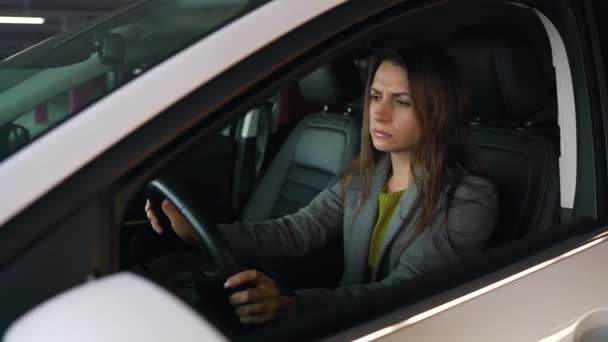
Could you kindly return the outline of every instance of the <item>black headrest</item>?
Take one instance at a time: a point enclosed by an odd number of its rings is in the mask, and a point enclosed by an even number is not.
[[[457,59],[462,65],[465,78],[471,90],[474,116],[491,119],[524,120],[536,114],[549,104],[553,85],[543,72],[540,60],[528,40],[525,33],[517,26],[508,24],[495,24],[491,25],[477,25],[468,27],[455,35],[446,46],[447,51]]]
[[[341,108],[345,106],[347,102],[355,100],[361,95],[363,86],[358,71],[352,59],[342,59],[321,67],[305,77],[298,83],[303,96],[310,101],[333,108]]]

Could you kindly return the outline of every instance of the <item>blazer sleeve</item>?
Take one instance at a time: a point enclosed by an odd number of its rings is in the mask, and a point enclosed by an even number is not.
[[[295,213],[277,219],[254,223],[248,222],[240,222],[232,224],[218,224],[219,228],[228,241],[230,245],[239,255],[248,260],[255,260],[291,256],[300,256],[315,248],[323,246],[327,241],[342,234],[343,208],[340,196],[341,186],[337,182],[335,185],[322,191],[312,200],[310,204]]]
[[[447,220],[440,219],[439,214],[436,227],[429,227],[426,234],[422,234],[406,247],[388,275],[380,281],[359,285],[352,285],[338,288],[334,290],[318,289],[302,290],[296,291],[298,311],[303,313],[310,312],[335,301],[353,299],[363,294],[379,290],[408,280],[420,274],[431,271],[461,260],[465,256],[470,256],[480,253],[488,239],[496,220],[498,209],[498,202],[495,190],[490,183],[484,180],[480,182],[475,180],[473,184],[459,186],[456,191],[453,203],[448,212]]]

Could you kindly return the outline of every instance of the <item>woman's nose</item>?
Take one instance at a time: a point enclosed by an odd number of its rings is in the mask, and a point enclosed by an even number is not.
[[[377,121],[383,122],[390,121],[391,113],[390,102],[388,101],[383,100],[376,104],[376,105],[372,114],[373,114],[374,119]]]

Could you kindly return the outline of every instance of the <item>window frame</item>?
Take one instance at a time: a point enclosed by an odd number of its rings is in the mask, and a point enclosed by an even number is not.
[[[185,148],[185,144],[227,125],[240,112],[254,105],[257,100],[268,97],[285,82],[305,74],[311,63],[306,63],[309,50],[323,51],[327,45],[343,39],[350,32],[348,28],[388,7],[398,4],[401,0],[391,0],[380,4],[347,2],[305,23],[234,65],[214,79],[199,86],[193,91],[100,154],[3,223],[0,230],[0,276],[6,280],[0,287],[8,292],[18,288],[28,288],[23,279],[7,278],[8,271],[14,266],[32,272],[38,272],[34,265],[22,265],[20,261],[36,255],[40,249],[54,246],[67,223],[72,227],[84,227],[82,233],[94,237],[94,245],[87,243],[72,257],[93,260],[90,269],[81,269],[60,285],[32,289],[29,297],[19,301],[7,315],[18,315],[52,296],[77,284],[74,279],[84,281],[93,275],[98,276],[117,271],[119,264],[118,229],[128,199],[112,197],[117,189],[131,189],[133,193],[141,183],[126,184],[122,181],[135,173],[144,179]],[[51,267],[39,272],[41,277],[61,277]],[[94,212],[81,214],[79,208],[95,207]],[[0,170],[17,167],[4,161]],[[26,148],[24,152],[45,142],[39,141]],[[293,49],[293,41],[302,42],[298,49]],[[69,259],[57,262],[62,264],[69,263]],[[302,67],[292,71],[294,64]],[[251,80],[242,84],[241,79]],[[173,115],[163,115],[169,111]]]

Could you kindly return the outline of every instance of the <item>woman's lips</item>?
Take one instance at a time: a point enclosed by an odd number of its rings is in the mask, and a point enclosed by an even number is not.
[[[375,137],[380,138],[390,138],[393,136],[382,130],[378,129],[373,129],[372,132]]]

